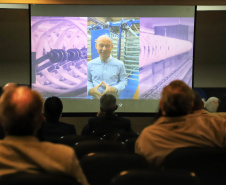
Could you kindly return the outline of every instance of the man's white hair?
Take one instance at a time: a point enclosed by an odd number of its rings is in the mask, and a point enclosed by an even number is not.
[[[217,112],[217,110],[219,106],[219,99],[216,97],[210,97],[205,103],[205,108],[207,111],[212,113]]]

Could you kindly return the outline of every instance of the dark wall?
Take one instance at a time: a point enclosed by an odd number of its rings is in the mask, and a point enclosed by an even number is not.
[[[30,43],[29,34],[30,36],[29,29],[29,9],[0,9],[0,22],[1,26],[0,27],[0,86],[2,86],[8,82],[16,82],[22,84],[30,84]]]
[[[213,87],[217,88],[222,87],[226,87],[226,11],[197,11],[196,21],[195,42],[194,68],[194,87],[204,87],[208,88]]]

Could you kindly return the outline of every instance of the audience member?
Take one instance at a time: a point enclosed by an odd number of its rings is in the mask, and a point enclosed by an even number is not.
[[[0,141],[0,175],[4,175],[14,173],[21,171],[29,173],[64,173],[75,177],[82,185],[88,185],[87,179],[84,175],[81,167],[73,149],[67,146],[48,142],[40,142],[35,136],[44,119],[42,112],[43,101],[39,93],[26,87],[17,87],[3,93],[0,100],[0,121],[6,134],[6,137]]]
[[[151,118],[150,125],[152,124],[162,116],[162,112],[159,106],[158,109],[154,117]]]
[[[118,107],[116,104],[116,99],[114,95],[108,94],[104,94],[100,99],[100,111],[98,112],[96,117],[89,119],[88,123],[83,129],[81,134],[84,135],[90,135],[94,132],[92,131],[102,131],[107,133],[114,132],[129,132],[133,133],[132,129],[131,128],[130,120],[125,118],[120,117],[114,112],[116,111]]]
[[[226,112],[226,94],[222,95],[220,98],[219,105],[217,111],[218,112]]]
[[[18,84],[13,82],[10,82],[6,84],[3,86],[3,92],[4,92],[13,88],[15,88],[19,85]]]
[[[191,88],[184,83],[185,82],[179,80],[175,80],[168,85],[163,89],[160,101],[160,107],[162,111],[163,116],[158,119],[154,124],[149,126],[144,129],[138,138],[135,145],[135,152],[145,157],[150,164],[151,167],[158,167],[160,168],[165,157],[177,148],[194,146],[199,147],[225,147],[225,133],[226,123],[224,119],[214,116],[207,114],[191,114],[194,98],[194,94]]]
[[[1,94],[6,91],[11,89],[17,87],[17,84],[13,82],[11,82],[6,84],[2,87],[2,89]],[[5,136],[5,134],[1,125],[1,122],[0,125],[0,139],[3,139]]]
[[[214,112],[212,113],[206,110],[205,111],[204,104],[204,103],[202,99],[201,98],[200,94],[198,92],[194,91],[195,98],[194,100],[193,109],[192,113],[195,114],[208,114],[212,116],[216,116],[226,119],[226,112]]]
[[[206,110],[205,111],[204,105],[205,103],[202,99],[199,93],[193,90],[194,96],[194,100],[192,109],[192,113],[197,114],[197,113],[206,114],[211,113],[209,112]]]
[[[216,97],[212,97],[208,98],[208,99],[205,103],[205,109],[209,112],[213,113],[217,112],[217,111],[219,104],[219,99]]]
[[[54,96],[47,98],[44,104],[44,114],[46,118],[46,120],[43,125],[41,131],[41,135],[44,139],[47,138],[55,137],[58,138],[62,136],[69,135],[76,135],[76,130],[74,126],[73,125],[62,122],[59,121],[61,114],[62,116],[63,106],[62,101],[57,97]]]

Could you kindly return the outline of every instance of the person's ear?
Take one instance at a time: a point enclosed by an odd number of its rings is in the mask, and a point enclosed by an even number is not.
[[[160,99],[159,104],[161,111],[162,109],[162,99]]]
[[[40,117],[40,122],[45,122],[46,120],[46,115],[45,114],[41,114]]]
[[[97,50],[97,44],[96,42],[95,47]]]
[[[205,102],[203,100],[202,102],[202,108],[206,107],[205,106]]]
[[[116,111],[118,109],[118,105],[116,105],[115,108]]]
[[[37,135],[38,131],[42,128],[43,124],[46,120],[44,115],[42,113],[38,115],[37,114],[37,119],[39,120],[36,120],[34,132],[34,133],[32,134]]]
[[[164,112],[162,100],[161,98],[159,102],[160,109],[162,113],[162,115],[165,115],[165,110]]]
[[[192,102],[191,109],[192,111],[194,107],[194,102]]]

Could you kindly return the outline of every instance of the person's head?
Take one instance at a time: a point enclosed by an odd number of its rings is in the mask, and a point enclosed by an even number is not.
[[[3,92],[4,92],[17,87],[18,86],[17,83],[11,82],[8,83],[3,86]]]
[[[194,95],[192,89],[186,84],[183,81],[179,80],[174,80],[176,81],[172,81],[170,84],[163,88],[160,101],[160,107],[164,116],[181,116],[186,115],[190,113],[192,109],[194,99]]]
[[[43,100],[39,93],[27,87],[23,86],[14,88],[8,90],[3,93],[0,99],[0,122],[7,136],[8,135],[24,136],[27,135],[35,135],[40,127],[44,119],[42,113]]]
[[[201,110],[204,109],[204,103],[202,99],[200,94],[197,92],[193,90],[194,95],[194,99],[193,110],[192,108],[193,111],[197,110]]]
[[[216,97],[212,97],[208,98],[208,99],[205,104],[205,108],[207,111],[212,113],[217,112],[219,104],[219,99]]]
[[[58,121],[62,113],[63,107],[62,101],[57,97],[53,96],[48,98],[47,98],[44,104],[44,114],[46,118],[47,121]]]
[[[217,110],[217,112],[226,112],[226,94],[224,94],[220,97],[219,106]]]
[[[113,49],[113,46],[112,41],[109,36],[105,35],[103,35],[97,38],[95,46],[101,59],[105,61],[106,59],[110,57],[112,49]]]
[[[116,99],[114,95],[108,94],[104,94],[100,99],[100,109],[102,112],[107,113],[107,114],[112,113],[116,110],[117,110],[118,106],[116,104]]]

